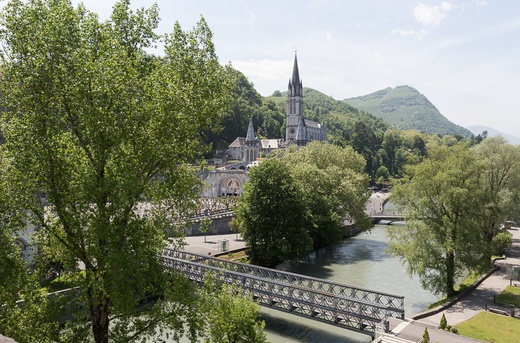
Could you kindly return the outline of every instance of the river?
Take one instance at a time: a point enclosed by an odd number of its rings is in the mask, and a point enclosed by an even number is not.
[[[297,262],[285,263],[276,267],[279,269],[347,284],[405,296],[405,316],[409,317],[422,311],[430,304],[440,299],[431,293],[422,289],[417,278],[410,278],[407,274],[405,268],[397,257],[390,256],[386,252],[388,241],[386,226],[377,225],[370,231],[345,240],[338,245],[325,248],[309,254]],[[262,317],[266,322],[266,329],[269,342],[371,342],[369,336],[302,318],[274,310],[261,308]]]
[[[440,298],[427,291],[423,290],[417,278],[410,278],[407,274],[405,268],[397,257],[390,256],[385,252],[388,246],[387,225],[376,225],[373,229],[342,241],[340,244],[313,252],[296,262],[280,264],[277,268],[283,270],[383,292],[405,296],[405,316],[410,317],[423,311],[430,304],[435,302]],[[364,343],[373,340],[370,336],[275,310],[261,307],[261,319],[265,321],[268,341],[275,343],[309,342],[332,343]],[[384,208],[386,213],[390,213],[396,210],[391,203],[387,203]]]

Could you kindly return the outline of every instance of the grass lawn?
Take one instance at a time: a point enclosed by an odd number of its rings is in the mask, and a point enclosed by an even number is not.
[[[509,286],[497,297],[497,301],[501,303],[505,303],[510,304],[518,308],[520,308],[520,287],[513,286]],[[520,342],[520,337],[519,340]]]
[[[236,262],[249,263],[249,257],[246,250],[242,250],[237,252],[229,253],[226,255],[222,255],[218,257],[218,258],[226,260],[234,261]]]
[[[464,336],[473,338],[487,342],[494,343],[515,343],[520,342],[520,319],[505,316],[483,311],[472,318],[455,326],[458,330],[458,333]]]
[[[50,281],[46,281],[41,285],[44,292],[49,293],[50,293],[70,288],[74,287],[78,284],[77,283],[72,275],[64,275]],[[85,277],[85,272],[83,271],[78,274],[82,276],[80,277]]]

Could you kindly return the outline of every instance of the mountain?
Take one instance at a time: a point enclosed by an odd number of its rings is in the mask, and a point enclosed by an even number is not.
[[[511,144],[516,145],[520,145],[520,138],[512,135],[506,134],[492,128],[484,126],[478,125],[474,125],[476,126],[472,126],[465,128],[470,131],[475,135],[481,134],[483,131],[487,131],[487,137],[490,137],[501,136],[505,139]]]
[[[412,87],[406,85],[393,88],[389,87],[367,95],[343,100],[346,103],[354,107],[372,114],[399,129],[413,129],[431,134],[451,134],[460,135],[466,137],[471,137],[472,133],[468,130],[451,122],[443,116],[433,104],[422,94]]]

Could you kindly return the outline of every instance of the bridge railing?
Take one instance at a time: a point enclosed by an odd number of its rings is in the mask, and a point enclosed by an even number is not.
[[[186,260],[176,257],[162,256],[163,263],[166,267],[183,272],[191,280],[202,282],[207,272],[213,272],[215,277],[228,284],[233,284],[249,291],[258,303],[283,311],[306,317],[310,317],[316,320],[358,331],[374,334],[379,323],[388,317],[396,317],[394,309],[371,302],[349,298],[341,295],[336,295],[328,293],[257,276],[244,274],[240,272],[223,269],[219,266],[213,266],[193,260]]]
[[[389,317],[404,319],[404,297],[399,295],[371,290],[364,288],[352,286],[288,272],[282,271],[236,262],[227,261],[213,258],[197,254],[169,249],[164,249],[163,255],[176,258],[183,260],[204,264],[213,267],[226,270],[292,285],[311,290],[328,294],[379,305],[389,311]]]

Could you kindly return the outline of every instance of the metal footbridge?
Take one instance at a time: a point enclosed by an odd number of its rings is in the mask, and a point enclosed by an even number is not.
[[[211,272],[224,283],[236,285],[249,292],[260,305],[352,330],[365,333],[374,336],[376,332],[388,318],[404,319],[404,297],[397,295],[356,287],[292,273],[235,262],[227,261],[196,254],[168,249],[164,249],[161,257],[164,265],[169,268],[183,272],[189,279],[198,282],[202,282],[206,273]]]

